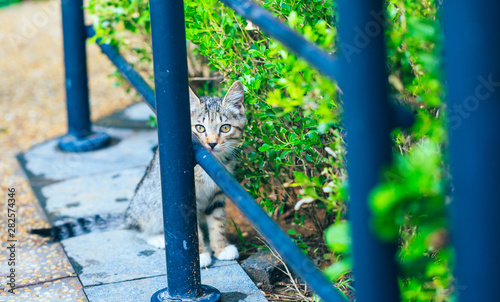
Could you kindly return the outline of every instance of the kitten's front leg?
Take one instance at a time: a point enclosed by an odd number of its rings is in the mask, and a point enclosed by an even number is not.
[[[212,263],[211,254],[207,250],[205,246],[203,234],[198,223],[198,230],[199,248],[200,268],[206,267]]]
[[[205,267],[211,264],[212,260],[211,258],[211,254],[207,250],[205,246],[203,235],[202,231],[201,230],[198,225],[199,248],[200,267],[202,268]],[[154,235],[146,236],[146,242],[151,245],[159,249],[161,249],[165,248],[164,234],[158,234]]]
[[[235,245],[230,244],[226,238],[225,234],[226,212],[224,207],[219,207],[214,210],[211,214],[207,216],[207,223],[209,231],[210,248],[214,251],[215,257],[221,260],[233,260],[238,258],[239,254],[237,249]]]
[[[146,242],[150,245],[158,249],[164,249],[165,247],[165,243],[164,234],[162,233],[163,234],[147,235],[146,233],[145,238]]]

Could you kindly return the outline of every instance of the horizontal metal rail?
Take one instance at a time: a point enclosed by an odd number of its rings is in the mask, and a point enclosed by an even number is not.
[[[292,29],[259,5],[249,0],[219,0],[246,19],[251,21],[267,34],[277,40],[300,57],[306,60],[320,72],[334,81],[340,75],[339,65],[335,57],[328,54],[313,43],[306,40]]]
[[[336,57],[327,53],[316,45],[308,41],[265,9],[250,0],[219,0],[240,15],[255,24],[264,32],[281,43],[300,57],[304,59],[314,67],[318,71],[333,81],[340,79],[342,75],[341,70],[346,70],[341,67],[343,62]],[[414,115],[406,109],[391,101],[389,114],[391,117],[392,126],[397,127],[407,128],[414,124]]]

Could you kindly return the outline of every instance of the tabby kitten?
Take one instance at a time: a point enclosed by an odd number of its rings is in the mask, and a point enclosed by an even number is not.
[[[199,98],[190,90],[190,99],[192,131],[212,154],[232,173],[235,163],[235,151],[240,142],[246,121],[245,109],[243,104],[244,92],[242,84],[237,80],[230,88],[224,98],[214,97],[205,97]],[[211,265],[211,255],[205,244],[202,231],[199,226],[200,222],[206,222],[208,229],[210,248],[214,253],[215,257],[221,260],[233,260],[239,257],[237,248],[228,242],[225,235],[225,223],[226,219],[225,204],[225,196],[216,184],[200,166],[196,164],[195,171],[196,197],[198,220],[199,248],[200,252],[200,267]],[[137,187],[136,192],[126,213],[126,222],[128,226],[138,227],[148,243],[158,248],[164,248],[164,244],[162,208],[162,198],[160,182],[160,174],[158,149],[144,177]]]

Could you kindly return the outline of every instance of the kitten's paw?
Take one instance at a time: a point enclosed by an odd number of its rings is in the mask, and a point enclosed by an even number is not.
[[[206,252],[205,253],[201,253],[199,256],[200,260],[200,268],[206,267],[206,266],[210,265],[212,261],[210,253]]]
[[[158,235],[156,235],[150,236],[146,238],[146,242],[150,245],[154,246],[156,248],[160,249],[164,249],[165,247],[165,242],[164,235],[162,234]]]
[[[238,250],[237,249],[235,245],[229,245],[221,251],[215,256],[220,260],[233,260],[238,258],[239,256]]]

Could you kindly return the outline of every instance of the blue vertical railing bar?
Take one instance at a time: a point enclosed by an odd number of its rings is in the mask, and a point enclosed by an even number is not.
[[[340,73],[338,64],[335,58],[322,50],[314,44],[306,40],[289,27],[282,22],[265,9],[249,0],[219,0],[243,17],[256,25],[267,34],[280,42],[299,56],[305,59],[319,71],[328,77],[332,80],[336,79]]]
[[[487,301],[500,301],[500,291],[498,286],[500,267],[500,243],[499,239],[500,226],[500,135],[500,36],[497,32],[500,28],[500,2],[492,0],[471,1],[467,0],[455,0],[444,3],[444,17],[447,85],[448,83],[448,113],[450,140],[450,162],[453,188],[451,205],[453,242],[455,249],[455,294],[458,301],[466,302]]]
[[[182,0],[150,0],[150,7],[154,73],[155,81],[155,92],[159,147],[163,212],[164,221],[167,279],[167,288],[157,292],[152,296],[151,301],[216,301],[221,295],[215,288],[200,285],[200,271],[194,172],[194,154],[191,133],[186,43],[184,17],[184,6]]]
[[[101,50],[117,68],[122,76],[131,84],[146,102],[149,107],[155,112],[155,106],[154,91],[140,75],[119,53],[113,46],[105,43],[102,43],[102,39],[99,38],[95,40]],[[88,38],[95,37],[96,33],[92,26],[87,26],[87,34]]]
[[[342,74],[338,79],[343,91],[344,121],[347,134],[347,169],[349,177],[350,198],[348,215],[351,225],[353,244],[354,270],[356,294],[357,301],[368,302],[394,302],[400,299],[397,275],[397,266],[395,261],[396,243],[382,243],[375,237],[375,233],[371,225],[371,214],[368,207],[369,194],[381,179],[383,169],[391,160],[390,132],[394,124],[388,94],[388,77],[386,69],[386,57],[384,37],[383,0],[368,1],[364,0],[338,0],[340,50],[339,59],[342,64]],[[364,37],[360,37],[359,31],[365,31],[369,25],[371,32]]]
[[[88,82],[86,58],[86,37],[84,23],[83,0],[70,0],[61,2],[62,12],[65,76],[68,117],[68,133],[78,137],[86,137],[91,131]]]
[[[108,144],[110,140],[109,136],[103,133],[93,133],[91,127],[86,55],[86,30],[84,22],[83,0],[68,0],[61,2],[62,15],[65,79],[68,126],[68,133],[60,139],[59,146],[62,150],[71,152],[90,151],[100,148]]]
[[[325,276],[319,270],[300,250],[281,229],[265,212],[255,200],[251,196],[234,178],[214,156],[201,144],[197,138],[193,134],[196,161],[218,185],[227,197],[240,209],[255,228],[276,250],[284,260],[286,264],[290,266],[292,270],[302,276],[317,295],[325,302],[345,302],[346,300]]]

